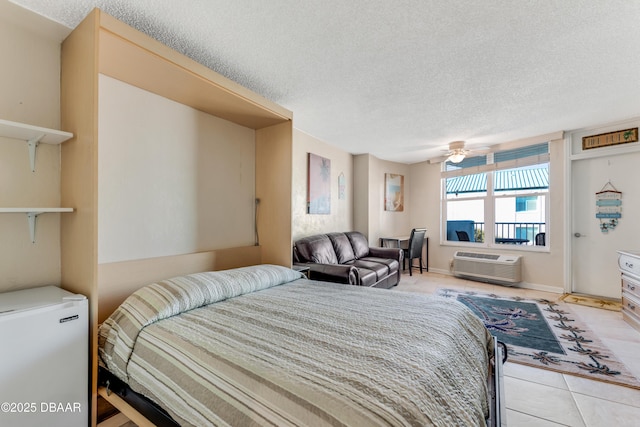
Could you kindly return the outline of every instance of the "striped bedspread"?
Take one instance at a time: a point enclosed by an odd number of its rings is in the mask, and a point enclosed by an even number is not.
[[[491,336],[480,322],[463,304],[447,299],[383,289],[367,288],[299,279],[299,273],[282,267],[264,265],[220,272],[194,274],[156,283],[134,293],[99,329],[99,349],[101,363],[139,392],[162,406],[182,425],[359,426],[481,426],[488,414],[487,377]]]

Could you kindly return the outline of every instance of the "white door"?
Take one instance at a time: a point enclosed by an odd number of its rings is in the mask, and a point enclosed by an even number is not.
[[[640,152],[572,161],[571,169],[572,198],[571,251],[572,292],[577,293],[619,299],[621,295],[620,274],[617,267],[617,249],[640,249]],[[600,191],[608,182],[612,183],[618,191],[622,191],[622,216],[615,228],[605,233],[600,230],[600,220],[596,218],[596,192]]]

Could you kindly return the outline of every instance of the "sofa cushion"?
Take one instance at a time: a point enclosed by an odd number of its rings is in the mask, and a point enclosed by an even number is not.
[[[337,263],[344,264],[355,259],[356,257],[352,247],[350,241],[347,236],[343,233],[335,232],[337,233],[329,233],[328,236],[331,241],[333,245],[334,250],[337,257]]]
[[[348,232],[344,234],[346,235],[350,241],[356,258],[361,258],[367,256],[369,253],[369,244],[367,240],[364,235],[359,232]]]
[[[386,277],[390,272],[388,267],[386,264],[374,262],[359,259],[347,264],[352,265],[359,269],[366,269],[374,271],[376,274],[377,280],[380,280]]]
[[[373,271],[369,270],[365,268],[358,268],[358,274],[360,282],[360,286],[370,287],[377,283],[377,274]]]
[[[393,259],[374,257],[366,257],[361,259],[363,261],[367,261],[384,264],[389,268],[389,273],[394,273],[398,271],[400,267],[400,265],[398,261]]]
[[[322,234],[303,238],[296,242],[296,247],[298,258],[301,262],[309,262],[321,264],[337,264],[337,258],[331,241],[327,235]]]

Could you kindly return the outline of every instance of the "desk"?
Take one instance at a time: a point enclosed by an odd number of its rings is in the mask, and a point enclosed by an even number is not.
[[[520,238],[495,238],[495,242],[499,244],[525,244],[529,242],[529,240],[528,239]]]
[[[385,247],[396,248],[407,249],[410,236],[401,236],[397,237],[381,237],[379,240],[380,247]],[[424,242],[425,248],[425,259],[424,266],[426,271],[428,272],[429,245],[428,244],[429,238],[425,236]]]

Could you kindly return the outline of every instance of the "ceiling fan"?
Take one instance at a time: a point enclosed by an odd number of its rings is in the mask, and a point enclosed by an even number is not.
[[[482,153],[487,151],[487,147],[479,147],[473,150],[465,148],[465,141],[454,141],[449,144],[449,148],[447,152],[444,156],[432,159],[429,160],[429,163],[439,163],[443,162],[448,161],[452,163],[460,163],[468,155],[472,153]]]

